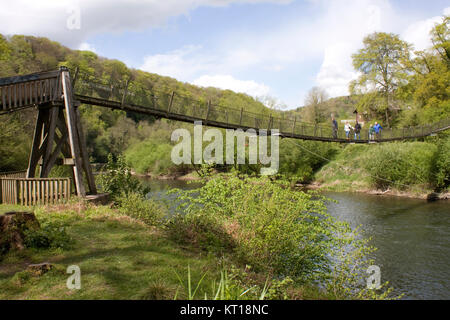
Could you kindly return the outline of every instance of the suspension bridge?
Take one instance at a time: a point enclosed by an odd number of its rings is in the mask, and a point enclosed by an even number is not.
[[[280,115],[250,113],[242,107],[223,106],[212,101],[197,100],[175,92],[164,92],[145,87],[128,79],[102,81],[92,75],[75,71],[71,73],[68,68],[62,67],[58,70],[4,78],[0,78],[0,115],[23,110],[29,108],[36,108],[38,112],[28,168],[23,177],[14,179],[39,179],[45,182],[54,164],[72,165],[73,169],[73,178],[77,195],[84,197],[87,193],[96,194],[97,192],[81,123],[78,105],[85,104],[149,115],[161,118],[192,123],[200,120],[204,125],[226,129],[265,130],[269,135],[277,128],[280,137],[327,142],[350,143],[370,143],[367,127],[362,129],[360,140],[346,139],[342,130],[335,133],[331,125],[317,125],[300,121],[296,117]],[[450,128],[450,118],[435,123],[416,127],[389,129],[383,129],[376,142],[400,141],[420,138],[432,135]],[[45,184],[36,183],[36,187],[22,185],[13,182],[10,194],[21,203],[37,192],[46,200],[49,196],[44,193],[54,182]],[[35,178],[35,171],[40,164],[40,178]],[[84,186],[83,173],[85,174],[88,190]],[[40,188],[33,192],[32,188]],[[61,190],[60,196],[64,194]]]

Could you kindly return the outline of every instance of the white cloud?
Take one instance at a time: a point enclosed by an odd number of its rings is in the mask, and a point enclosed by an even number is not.
[[[245,93],[249,95],[254,97],[265,96],[270,93],[270,89],[267,85],[256,82],[252,80],[240,80],[236,79],[230,75],[204,75],[193,81],[193,84],[204,87],[214,87],[222,89],[228,89],[237,92]]]
[[[408,18],[395,12],[389,0],[311,0],[318,15],[292,21],[286,21],[265,30],[240,30],[239,34],[233,33],[222,39],[218,46],[207,52],[204,48],[192,46],[161,54],[146,57],[145,62],[141,68],[148,71],[169,75],[184,81],[191,81],[205,74],[249,74],[252,78],[252,72],[264,70],[268,72],[283,72],[295,66],[301,74],[303,68],[310,68],[311,61],[321,61],[320,66],[312,80],[311,87],[317,85],[322,87],[332,96],[348,95],[348,83],[358,75],[352,66],[351,55],[362,47],[362,41],[365,36],[375,31],[396,32],[404,30],[411,22]],[[292,98],[283,97],[291,107],[301,104],[307,88],[299,88],[299,93],[290,94]],[[421,37],[409,40],[419,47]],[[413,34],[418,35],[417,28],[409,27]],[[225,79],[220,79],[223,84]]]
[[[320,69],[316,77],[316,84],[326,89],[331,97],[343,95],[348,95],[348,85],[350,81],[357,78],[358,74],[352,67],[351,55],[361,48],[363,39],[366,35],[376,31],[393,32],[404,30],[406,21],[402,21],[387,1],[378,1],[366,0],[360,2],[361,6],[356,5],[352,7],[343,4],[341,9],[337,6],[331,6],[329,12],[331,20],[333,16],[341,17],[343,21],[341,25],[337,26],[338,33],[332,32],[333,40],[324,48],[323,61]],[[422,50],[432,46],[429,33],[435,23],[442,21],[442,17],[434,17],[409,24],[404,32],[399,32],[402,39],[413,44],[417,50]],[[450,11],[449,7],[443,11]],[[341,11],[343,10],[348,11],[347,13]]]
[[[403,39],[413,44],[416,51],[417,50],[422,50],[429,49],[432,45],[430,38],[430,32],[435,25],[442,22],[442,16],[436,16],[431,18],[415,22],[408,27],[401,35]],[[443,9],[443,14],[446,15],[450,14],[450,7]]]
[[[264,88],[259,77],[263,74],[277,74],[272,84],[265,75],[264,82],[270,84],[272,94],[277,95],[277,87],[285,93],[292,91],[284,100],[292,107],[300,105],[308,89],[299,85],[294,89],[296,82],[301,82],[307,76],[310,80],[310,87],[317,85],[324,87],[331,96],[348,94],[348,83],[357,76],[351,64],[351,54],[361,48],[363,37],[375,31],[380,31],[400,33],[404,39],[414,44],[417,50],[430,45],[428,32],[438,17],[417,21],[402,12],[396,12],[388,0],[308,0],[309,6],[294,19],[280,21],[255,30],[250,28],[228,33],[202,47],[192,43],[174,50],[146,56],[140,68],[147,71],[174,77],[183,81],[199,81],[208,85],[231,88],[246,88],[247,92]],[[114,0],[14,0],[3,6],[0,12],[0,34],[30,34],[48,37],[74,48],[95,51],[92,44],[85,42],[89,37],[97,34],[138,30],[164,26],[170,17],[184,15],[201,6],[222,7],[234,4],[250,4],[266,2],[284,4],[292,1],[288,0],[144,0],[136,1]],[[81,13],[80,30],[67,29],[68,9],[78,5]],[[238,74],[244,74],[256,84],[252,90],[248,82],[236,84]],[[450,15],[450,7],[443,11]],[[288,75],[283,79],[283,71]]]
[[[349,81],[356,78],[357,74],[351,67],[351,55],[353,46],[349,43],[341,42],[328,46],[325,50],[324,59],[319,72],[317,75],[316,80],[318,85],[324,88],[331,97],[346,95],[348,95],[348,87]]]
[[[172,77],[182,81],[188,81],[199,75],[201,73],[213,70],[217,64],[216,63],[216,57],[214,56],[203,54],[201,50],[202,46],[188,45],[176,50],[171,51],[163,54],[157,54],[144,57],[144,63],[139,68],[146,71]]]
[[[96,54],[98,53],[96,49],[90,44],[86,42],[84,42],[79,45],[78,50],[86,51],[90,51],[96,53]]]
[[[283,4],[289,3],[291,0],[166,0],[162,1],[156,0],[142,0],[138,1],[114,0],[15,0],[2,5],[0,13],[0,33],[7,34],[26,34],[49,37],[70,46],[76,47],[90,36],[104,32],[121,32],[129,30],[142,30],[146,28],[162,26],[166,23],[168,18],[185,14],[198,7],[204,6],[215,7],[223,7],[235,3],[246,3],[253,4],[267,2]],[[80,11],[80,28],[70,30],[67,26],[67,20],[72,18],[73,14],[72,8]]]

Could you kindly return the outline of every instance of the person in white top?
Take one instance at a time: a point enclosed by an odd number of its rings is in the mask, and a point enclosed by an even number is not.
[[[348,121],[347,121],[344,127],[344,130],[346,135],[347,141],[349,138],[350,134],[350,130],[351,130],[355,129],[350,125]]]

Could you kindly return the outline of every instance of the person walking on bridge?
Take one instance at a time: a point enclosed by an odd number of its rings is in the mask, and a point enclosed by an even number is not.
[[[369,141],[372,140],[374,140],[374,135],[375,133],[373,125],[371,124],[369,129],[368,131],[369,137]]]
[[[350,133],[350,129],[351,130],[355,129],[350,125],[348,121],[347,121],[344,127],[344,130],[346,135],[346,139],[349,140]]]
[[[336,139],[337,139],[338,125],[337,121],[335,119],[333,115],[332,118],[332,122],[333,138]]]
[[[361,136],[360,134],[361,130],[361,126],[357,120],[354,128],[354,138],[356,141],[358,136],[358,140],[361,140]]]
[[[382,127],[378,122],[375,122],[374,129],[375,135],[376,133],[376,138],[379,139],[381,138],[381,132],[383,128]]]

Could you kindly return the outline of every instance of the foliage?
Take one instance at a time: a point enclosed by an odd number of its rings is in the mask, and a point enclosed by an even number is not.
[[[323,122],[330,118],[330,114],[328,114],[326,109],[324,103],[328,98],[328,96],[325,90],[319,87],[313,87],[308,93],[305,99],[305,107],[304,107],[307,111],[305,115],[305,121],[311,123],[318,124]]]
[[[45,223],[41,223],[41,228],[37,229],[30,229],[25,231],[25,238],[24,242],[26,247],[33,248],[57,248],[66,249],[70,247],[73,243],[73,239],[67,234],[65,227],[51,222],[47,220]]]
[[[412,143],[399,143],[383,144],[378,146],[374,149],[365,165],[365,167],[371,175],[372,180],[375,186],[379,188],[386,189],[389,187],[396,187],[399,189],[404,189],[411,185],[427,185],[431,183],[432,179],[432,169],[433,158],[438,149],[434,144],[426,143],[414,142]]]
[[[29,150],[31,143],[31,136],[26,135],[22,127],[26,125],[21,119],[19,115],[3,115],[4,118],[0,121],[0,171],[10,171],[21,170],[27,167]]]
[[[176,167],[171,160],[171,153],[172,147],[170,144],[160,141],[154,141],[152,138],[132,145],[129,149],[126,150],[125,155],[126,160],[138,173],[145,174],[151,172],[156,174],[163,173],[168,173]]]
[[[404,65],[409,59],[411,45],[401,40],[398,35],[379,32],[374,32],[363,39],[364,48],[359,50],[356,54],[352,55],[354,69],[362,73],[358,79],[351,84],[351,91],[356,92],[367,92],[372,93],[376,92],[384,98],[384,103],[380,104],[376,110],[379,115],[384,115],[386,123],[389,127],[389,109],[395,102],[393,93],[400,87],[406,84],[407,73]],[[363,112],[368,110],[359,110]]]
[[[283,139],[280,144],[280,166],[279,170],[280,174],[291,177],[306,183],[313,180],[315,172],[321,168],[327,161],[326,159],[332,159],[340,151],[338,146],[332,143],[328,143],[311,141],[306,141]],[[312,151],[312,153],[307,151]]]
[[[126,165],[125,160],[123,156],[119,156],[115,162],[111,153],[108,157],[108,161],[102,170],[101,174],[98,176],[98,180],[103,191],[109,193],[112,199],[116,199],[124,194],[127,195],[131,193],[139,193],[145,195],[150,191],[144,187],[137,178],[132,176],[131,172],[131,168]]]
[[[203,299],[208,300],[288,300],[287,288],[294,282],[288,277],[281,280],[274,279],[270,280],[268,276],[263,286],[255,281],[250,280],[246,271],[232,266],[230,271],[223,265],[220,274],[220,281],[212,281],[211,289],[209,293],[205,291]],[[175,272],[181,286],[184,290],[188,300],[192,300],[200,298],[196,294],[207,273],[204,273],[196,285],[192,281],[190,268],[188,265],[187,272],[187,278],[185,282],[179,274]],[[176,300],[178,296],[178,290],[174,298]]]
[[[450,113],[450,89],[448,85],[450,77],[450,27],[450,16],[445,16],[441,24],[436,24],[431,33],[431,39],[434,45],[432,49],[428,50],[415,52],[415,58],[409,61],[407,65],[411,73],[409,80],[408,93],[407,97],[417,106],[407,113],[413,113],[414,117],[410,124],[423,124],[447,118]]]
[[[167,214],[167,210],[164,206],[154,200],[146,199],[141,193],[131,192],[127,194],[123,193],[115,199],[118,204],[118,208],[119,212],[123,214],[142,221],[149,225],[155,226],[160,224],[162,220]]]
[[[303,192],[292,192],[287,181],[281,180],[272,181],[266,178],[255,179],[243,176],[226,175],[221,177],[213,176],[201,189],[190,191],[180,191],[180,199],[184,201],[179,205],[180,214],[168,222],[167,228],[172,230],[171,234],[176,235],[175,240],[186,239],[190,231],[195,230],[189,235],[193,238],[202,239],[197,244],[217,253],[223,254],[227,252],[238,258],[240,262],[250,265],[255,271],[290,277],[297,282],[309,283],[315,279],[327,283],[334,276],[330,268],[334,263],[341,264],[346,261],[334,262],[329,258],[343,246],[365,247],[366,243],[356,239],[346,223],[339,222],[327,214],[321,197]],[[233,245],[226,248],[222,239],[230,239]],[[210,232],[211,229],[220,230],[218,233]],[[365,261],[353,261],[364,265]],[[180,228],[181,223],[184,227]],[[200,228],[201,223],[204,227]]]
[[[169,237],[177,242],[199,248],[209,251],[214,251],[217,253],[222,253],[231,252],[236,246],[235,240],[232,237],[227,231],[223,225],[217,223],[217,220],[213,217],[199,213],[186,215],[182,214],[177,214],[171,217],[165,224]]]
[[[450,186],[450,136],[448,135],[438,140],[436,155],[433,162],[435,184],[438,190],[444,190]]]

